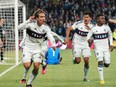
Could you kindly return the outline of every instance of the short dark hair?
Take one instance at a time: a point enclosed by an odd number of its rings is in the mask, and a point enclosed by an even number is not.
[[[101,16],[105,16],[101,13],[99,13],[98,15],[97,13],[96,19]]]
[[[92,15],[91,11],[88,10],[84,12],[84,15],[90,15],[88,16],[92,17]]]

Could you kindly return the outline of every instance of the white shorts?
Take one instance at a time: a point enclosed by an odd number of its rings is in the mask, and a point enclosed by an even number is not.
[[[47,50],[47,45],[43,43],[43,45],[39,45],[37,48],[33,49],[30,48],[32,47],[26,47],[26,46],[23,48],[22,59],[23,62],[32,62],[30,61],[36,62],[40,62],[41,63],[42,62],[42,58],[43,58]],[[33,46],[33,48],[34,48],[34,47]]]
[[[40,53],[42,56],[43,57],[45,58],[45,55],[48,49],[48,46],[46,45],[41,48],[42,49]]]
[[[77,45],[73,45],[73,57],[81,57],[81,55],[84,57],[90,57],[91,55],[90,48],[86,46]]]
[[[34,61],[32,62],[40,62],[41,63],[42,62],[42,58],[40,54],[40,51],[33,52],[36,50],[24,50],[23,49],[22,58],[23,63]]]
[[[105,61],[103,62],[109,64],[110,62],[110,51],[108,50],[95,50],[95,54],[97,61]]]

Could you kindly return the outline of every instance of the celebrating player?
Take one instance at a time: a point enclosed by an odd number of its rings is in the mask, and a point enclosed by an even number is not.
[[[109,67],[110,63],[110,50],[111,52],[113,47],[112,44],[112,40],[113,42],[112,38],[112,34],[109,26],[105,24],[103,23],[105,23],[105,19],[104,15],[100,14],[98,15],[97,16],[97,22],[96,26],[92,28],[88,34],[87,38],[88,42],[91,42],[91,37],[93,37],[94,44],[95,48],[94,46],[95,51],[95,55],[98,62],[98,71],[100,79],[100,84],[104,84],[105,83],[104,80],[103,71],[103,67]]]
[[[75,64],[79,64],[81,61],[81,55],[83,56],[84,64],[84,77],[83,81],[88,81],[87,76],[88,71],[89,67],[89,59],[91,52],[90,54],[90,49],[88,43],[86,39],[87,35],[91,28],[92,26],[93,28],[93,24],[90,22],[91,18],[91,12],[89,11],[85,11],[84,13],[83,20],[78,22],[76,22],[70,27],[66,30],[66,37],[65,42],[68,43],[69,39],[69,35],[71,30],[75,30],[75,31],[72,43],[73,47],[73,59]]]
[[[45,23],[45,12],[43,10],[39,9],[34,13],[34,16],[31,16],[27,21],[23,23],[18,26],[19,30],[20,29],[24,29],[25,27],[27,35],[25,39],[25,44],[24,44],[22,56],[23,64],[25,68],[25,72],[29,72],[28,71],[31,65],[31,61],[33,61],[34,68],[33,69],[28,81],[26,85],[26,87],[32,87],[32,82],[36,77],[38,74],[38,70],[40,65],[42,61],[42,54],[41,54],[44,48],[45,49],[47,50],[46,46],[47,44],[47,40],[46,42],[47,38],[48,38],[52,44],[52,48],[55,50],[56,49],[55,45],[55,41],[51,33],[51,31],[50,27],[46,24]],[[26,80],[26,78],[21,79],[24,80]],[[34,21],[32,20],[33,18],[34,20]],[[45,53],[46,52],[42,53],[45,54]],[[25,74],[24,77],[26,76]],[[23,25],[23,28],[22,27]]]

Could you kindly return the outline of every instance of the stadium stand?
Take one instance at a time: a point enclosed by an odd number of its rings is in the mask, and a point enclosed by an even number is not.
[[[92,13],[93,17],[92,18],[92,22],[95,22],[95,17],[97,13],[101,12],[107,16],[109,18],[111,18],[116,19],[116,0],[32,0],[34,1],[28,0],[20,0],[25,3],[27,7],[27,16],[28,18],[31,14],[32,16],[33,11],[37,9],[38,8],[44,9],[46,11],[47,15],[46,14],[47,20],[48,18],[47,24],[49,24],[52,29],[52,31],[56,32],[58,34],[63,38],[65,37],[65,32],[68,26],[69,27],[74,22],[82,19],[83,14],[84,10],[89,9]],[[111,27],[112,33],[116,27],[116,25],[111,23],[109,23],[109,26]]]

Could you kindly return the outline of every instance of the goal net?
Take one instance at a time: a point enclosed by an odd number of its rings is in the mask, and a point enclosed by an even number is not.
[[[16,7],[15,3],[16,5],[15,1],[17,0],[0,0],[0,17],[4,19],[5,21],[4,27],[6,34],[6,40],[7,40],[5,45],[4,52],[4,62],[2,62],[1,61],[0,66],[3,65],[9,65],[13,66],[18,64],[19,63],[21,59],[21,55],[17,55],[20,54],[21,50],[20,49],[19,44],[22,39],[24,35],[23,31],[21,30],[19,31],[15,29],[17,29],[16,27],[18,26],[15,26],[17,21],[17,24],[19,24],[26,20],[26,16],[25,18],[26,14],[25,9],[26,9],[24,4],[19,0],[17,2],[17,9],[16,11]],[[16,18],[15,16],[17,15],[17,19]],[[17,14],[16,12],[17,10]],[[1,75],[1,71],[0,73]],[[18,19],[18,22],[17,20]],[[17,41],[19,42],[16,42]],[[18,50],[17,48],[18,47]]]

